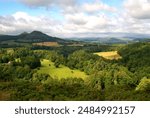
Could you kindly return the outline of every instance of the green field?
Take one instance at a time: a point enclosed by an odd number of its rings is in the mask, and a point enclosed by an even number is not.
[[[79,70],[73,70],[65,66],[61,65],[57,68],[55,67],[53,62],[52,62],[48,60],[44,59],[41,61],[41,65],[42,65],[38,71],[38,73],[43,73],[48,74],[52,77],[59,78],[57,79],[66,78],[70,78],[68,77],[76,78],[80,78],[84,79],[88,76],[83,72],[82,72]]]
[[[111,51],[107,52],[98,52],[93,54],[98,54],[96,55],[101,56],[107,59],[111,60],[116,59],[120,59],[122,57],[116,52],[118,51]]]

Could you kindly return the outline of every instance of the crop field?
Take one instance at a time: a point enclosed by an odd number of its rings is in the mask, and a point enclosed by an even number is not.
[[[48,74],[52,77],[60,79],[63,78],[70,78],[68,77],[76,78],[80,78],[84,79],[88,76],[83,72],[82,72],[79,70],[73,70],[65,66],[61,65],[57,68],[55,67],[53,62],[49,61],[50,60],[43,59],[41,62],[42,66],[38,71],[38,73],[43,73]]]
[[[111,51],[107,52],[98,52],[93,54],[98,54],[96,55],[101,56],[107,59],[113,60],[114,59],[120,59],[122,57],[116,52],[118,51]]]
[[[33,45],[44,46],[49,46],[56,47],[60,45],[56,42],[42,42],[40,43],[33,43]]]

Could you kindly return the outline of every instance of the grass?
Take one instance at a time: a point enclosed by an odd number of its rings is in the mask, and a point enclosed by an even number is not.
[[[70,78],[68,77],[76,78],[80,78],[84,79],[88,76],[83,72],[82,72],[79,70],[73,70],[65,66],[61,65],[57,68],[55,67],[53,62],[52,62],[48,60],[44,59],[42,60],[41,61],[41,65],[42,65],[38,71],[38,73],[43,73],[48,74],[52,77],[59,78],[57,79],[66,78]]]
[[[107,59],[113,60],[114,59],[120,59],[122,57],[116,52],[118,51],[111,51],[107,52],[98,52],[93,54],[98,54],[96,55],[101,56]]]
[[[60,45],[56,42],[43,42],[39,43],[33,43],[33,45],[44,46],[45,46],[58,47]]]
[[[21,46],[28,46],[30,44],[28,43],[29,44],[21,42],[17,42],[14,40],[8,40],[6,41],[1,41],[1,44],[5,45],[3,44],[5,44],[9,46],[15,45],[18,46],[16,45]]]

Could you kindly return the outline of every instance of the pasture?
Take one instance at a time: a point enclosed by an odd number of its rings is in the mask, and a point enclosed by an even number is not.
[[[55,67],[53,62],[52,62],[48,60],[45,59],[41,60],[41,65],[42,65],[38,71],[38,73],[42,73],[49,74],[51,77],[60,79],[63,78],[70,78],[68,77],[75,78],[80,78],[84,79],[88,76],[83,72],[82,72],[79,70],[73,70],[63,65],[61,65],[57,68]]]
[[[116,52],[118,51],[111,51],[107,52],[98,52],[93,54],[98,54],[96,55],[101,56],[105,58],[110,60],[117,59],[121,59],[121,56]]]
[[[44,46],[45,46],[58,47],[60,45],[56,42],[43,42],[39,43],[33,43],[33,45]]]

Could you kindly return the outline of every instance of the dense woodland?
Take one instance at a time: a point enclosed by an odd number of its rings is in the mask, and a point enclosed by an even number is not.
[[[150,100],[150,43],[146,42],[144,43],[138,43],[130,44],[123,46],[102,45],[92,44],[87,44],[83,46],[66,46],[54,47],[34,46],[22,47],[4,48],[0,48],[0,100]],[[41,59],[46,59],[52,61],[56,68],[60,68],[60,65],[64,65],[72,69],[77,69],[86,73],[87,77],[86,79],[80,78],[64,78],[60,79],[53,77],[48,74],[43,74],[36,72],[41,68]],[[92,53],[103,51],[108,51],[110,50],[117,50],[122,58],[117,60],[108,60]]]

